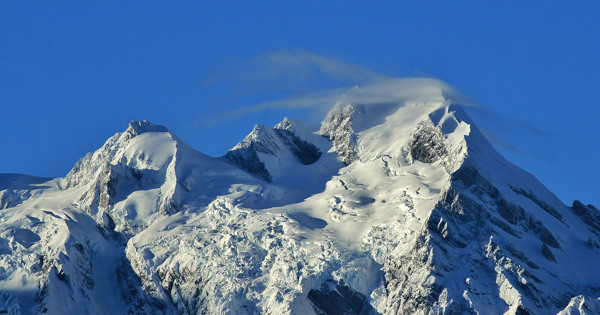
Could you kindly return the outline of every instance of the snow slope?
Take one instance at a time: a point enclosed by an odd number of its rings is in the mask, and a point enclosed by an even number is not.
[[[268,314],[452,314],[456,313],[507,314],[590,314],[599,313],[600,269],[600,211],[577,201],[571,206],[564,205],[534,177],[504,159],[491,146],[462,108],[469,100],[440,81],[425,79],[408,79],[354,89],[342,97],[319,126],[286,119],[273,128],[257,125],[246,138],[219,159],[195,151],[164,127],[145,122],[132,122],[127,130],[110,138],[103,147],[80,160],[65,178],[41,180],[23,177],[20,185],[4,183],[19,180],[0,178],[0,196],[19,196],[0,209],[0,310],[13,314],[45,313]]]

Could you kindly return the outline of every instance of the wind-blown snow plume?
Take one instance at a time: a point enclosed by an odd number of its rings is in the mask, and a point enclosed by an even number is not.
[[[532,157],[549,165],[557,165],[551,154],[544,154],[555,150],[559,141],[567,143],[568,141],[525,122],[504,115],[482,105],[443,82],[428,77],[404,78],[386,76],[358,65],[349,64],[337,59],[320,56],[309,52],[298,52],[280,51],[261,54],[231,71],[214,75],[202,84],[206,87],[220,81],[233,81],[235,86],[244,86],[246,90],[243,97],[235,102],[241,104],[234,109],[226,110],[214,116],[197,120],[196,124],[206,126],[259,113],[285,110],[289,113],[296,113],[312,122],[318,122],[331,108],[332,104],[341,103],[369,105],[393,102],[404,99],[415,98],[435,94],[453,104],[460,104],[467,107],[468,112],[491,142],[506,153],[515,153],[523,157]],[[274,94],[263,98],[272,100],[248,105],[244,104],[251,94],[262,93],[268,90]],[[235,94],[241,92],[234,88]],[[290,96],[281,98],[281,94]]]

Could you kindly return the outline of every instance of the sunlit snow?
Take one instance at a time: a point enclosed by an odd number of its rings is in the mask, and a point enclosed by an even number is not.
[[[150,313],[163,314],[297,314],[326,313],[334,307],[348,313],[519,313],[598,312],[600,285],[600,215],[594,206],[566,206],[532,176],[504,159],[493,148],[460,106],[477,106],[443,82],[429,79],[389,80],[351,90],[339,99],[320,126],[287,119],[273,128],[259,125],[225,156],[215,159],[191,148],[166,128],[144,121],[131,123],[127,130],[108,139],[103,147],[81,159],[65,178],[43,179],[14,175],[0,175],[0,313],[101,314]]]

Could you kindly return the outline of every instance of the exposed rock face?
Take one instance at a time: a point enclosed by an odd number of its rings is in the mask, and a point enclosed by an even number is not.
[[[578,200],[574,200],[572,207],[572,211],[577,215],[582,218],[583,221],[598,235],[600,235],[600,210],[599,210],[591,204],[586,206]]]
[[[318,290],[311,290],[308,294],[308,298],[312,303],[316,313],[320,315],[323,314],[375,314],[375,312],[367,301],[366,297],[350,288],[343,283],[338,283],[331,279],[327,279]]]
[[[600,313],[600,298],[592,298],[588,296],[582,295],[578,295],[580,296],[573,297],[565,309],[560,311],[557,315],[573,315],[577,314],[582,315],[589,315],[596,314]]]
[[[274,130],[293,155],[304,165],[309,165],[316,162],[322,154],[318,148],[314,145],[308,142],[301,139],[295,135],[293,131],[285,129],[281,129],[275,128]]]
[[[560,284],[551,284],[555,292],[549,292],[544,288],[552,282],[552,277],[548,278],[548,273],[553,274],[556,267],[543,261],[537,261],[517,244],[518,240],[529,239],[535,243],[528,235],[537,236],[537,247],[548,262],[558,263],[555,254],[563,251],[559,241],[545,224],[565,224],[553,216],[555,223],[544,223],[522,207],[507,200],[509,191],[503,193],[479,173],[475,167],[466,164],[452,175],[451,186],[434,209],[427,221],[427,227],[419,237],[414,249],[399,255],[390,254],[385,264],[386,288],[393,302],[387,306],[384,313],[429,312],[436,310],[452,313],[471,312],[475,309],[487,313],[496,313],[508,310],[512,313],[538,313],[541,308],[552,306],[555,312],[565,306],[572,295],[568,280]],[[493,297],[480,294],[493,284],[500,286]],[[501,244],[493,235],[508,235],[511,241]],[[479,249],[472,249],[473,244],[481,244]]]
[[[234,149],[226,154],[225,158],[236,165],[248,172],[256,175],[268,182],[272,182],[272,176],[268,171],[263,163],[258,156],[257,151],[253,143],[249,143],[245,149]]]
[[[5,314],[10,315],[16,315],[21,314],[21,309],[19,305],[18,300],[8,292],[0,292],[0,311]]]
[[[115,269],[116,275],[119,279],[119,287],[115,288],[123,293],[123,300],[127,306],[123,311],[129,314],[176,314],[175,309],[173,305],[164,299],[165,296],[156,297],[152,296],[149,288],[133,270],[131,266],[131,263],[127,258],[123,257],[118,263]]]
[[[424,163],[432,163],[444,158],[444,157],[448,155],[448,150],[445,143],[441,130],[433,125],[431,121],[427,120],[420,124],[414,134],[410,146],[410,151],[413,158]]]
[[[345,164],[348,165],[355,161],[358,157],[356,149],[356,136],[352,124],[354,109],[353,105],[346,105],[338,104],[327,116],[323,122],[320,129],[320,133],[330,139],[333,143],[335,150],[340,156]]]

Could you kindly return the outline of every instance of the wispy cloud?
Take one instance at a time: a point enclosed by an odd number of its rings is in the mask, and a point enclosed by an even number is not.
[[[348,88],[338,88],[336,89],[323,90],[303,95],[296,96],[280,100],[261,103],[228,111],[228,113],[233,114],[256,113],[265,110],[279,108],[295,109],[310,108],[325,106],[331,107],[344,93],[348,91]]]
[[[336,59],[323,57],[312,53],[304,52],[293,53],[289,52],[272,52],[261,55],[257,59],[258,63],[262,65],[269,75],[273,77],[293,75],[293,76],[300,75],[301,78],[309,77],[315,73],[319,73],[327,77],[342,81],[351,82],[355,84],[364,84],[383,80],[388,78],[387,77],[361,66],[349,64]]]
[[[233,103],[237,104],[234,109],[224,110],[217,115],[196,120],[195,125],[206,127],[217,124],[226,120],[239,119],[245,116],[274,109],[309,110],[318,114],[326,113],[337,101],[340,97],[357,85],[367,85],[385,81],[391,79],[386,76],[361,66],[347,63],[334,58],[330,58],[307,52],[296,52],[280,51],[264,53],[242,63],[234,66],[230,69],[208,75],[200,85],[200,89],[210,89],[222,84],[227,85],[220,101],[226,103]],[[272,100],[253,104],[243,104],[248,99],[256,98],[256,94]]]
[[[364,67],[347,63],[334,58],[329,58],[308,52],[299,52],[280,51],[263,53],[240,64],[233,65],[232,69],[210,74],[201,82],[200,87],[204,88],[212,85],[221,80],[231,80],[239,83],[248,84],[254,88],[259,84],[267,89],[276,89],[283,88],[282,84],[289,84],[293,83],[300,86],[305,86],[314,82],[319,83],[326,81],[336,84],[353,85],[369,83],[386,79],[387,77]],[[265,82],[273,83],[265,87]]]
[[[343,62],[337,59],[320,56],[309,52],[289,52],[284,51],[264,53],[231,70],[209,76],[201,85],[207,88],[221,81],[228,81],[237,88],[227,91],[229,95],[233,94],[242,95],[241,99],[248,95],[257,95],[266,93],[264,99],[275,94],[273,100],[245,105],[241,104],[232,109],[225,109],[217,115],[197,120],[196,125],[206,127],[260,113],[275,110],[302,111],[311,113],[313,117],[323,118],[330,109],[337,103],[359,104],[363,105],[389,103],[398,103],[409,100],[416,101],[425,101],[438,100],[470,107],[469,113],[484,132],[489,140],[498,147],[513,152],[547,160],[538,152],[548,152],[553,145],[548,134],[525,122],[510,118],[483,106],[442,81],[427,77],[421,72],[409,78],[395,78],[383,75],[364,67]],[[521,139],[530,139],[528,147],[513,146],[508,143],[523,143],[523,141],[514,141],[515,134]]]
[[[234,109],[223,113],[226,117],[237,117],[273,109],[314,109],[325,113],[337,103],[357,104],[366,105],[389,103],[399,103],[407,100],[420,101],[427,101],[436,100],[443,101],[447,100],[467,106],[478,106],[480,105],[442,81],[428,78],[381,78],[373,83],[362,86],[346,87],[328,89],[277,100],[255,104]]]
[[[476,103],[444,83],[438,80],[423,77],[407,79],[392,78],[358,65],[349,64],[337,59],[324,57],[308,52],[291,52],[283,51],[264,53],[236,67],[231,71],[226,71],[208,76],[200,86],[207,89],[221,81],[230,82],[231,88],[226,91],[229,99],[242,98],[251,98],[250,95],[266,94],[266,99],[270,94],[287,95],[282,98],[278,96],[275,100],[238,106],[233,109],[223,111],[217,115],[197,120],[196,125],[208,126],[220,123],[226,120],[236,119],[261,112],[278,109],[301,110],[308,110],[322,116],[337,102],[358,103],[365,105],[379,103],[397,102],[404,99],[435,95],[441,98],[452,94],[454,100],[466,105],[471,105]]]

